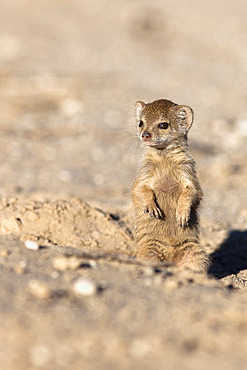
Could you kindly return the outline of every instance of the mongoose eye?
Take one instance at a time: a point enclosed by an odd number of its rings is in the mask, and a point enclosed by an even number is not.
[[[168,123],[164,122],[162,123],[161,123],[157,126],[161,129],[168,129],[169,125]]]
[[[139,125],[139,127],[142,127],[144,123],[142,122],[144,121],[140,120]]]

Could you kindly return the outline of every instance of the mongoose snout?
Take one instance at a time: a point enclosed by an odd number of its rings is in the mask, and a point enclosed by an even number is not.
[[[145,131],[142,133],[142,137],[144,140],[149,139],[152,137],[151,133]]]

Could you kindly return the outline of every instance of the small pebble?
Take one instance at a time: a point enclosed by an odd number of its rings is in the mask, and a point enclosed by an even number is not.
[[[11,253],[7,250],[4,249],[0,251],[0,256],[4,258],[5,258]]]
[[[52,355],[52,351],[45,346],[41,345],[37,345],[30,348],[30,359],[33,366],[38,367],[42,367],[47,366],[48,363]]]
[[[51,291],[46,283],[36,280],[30,280],[28,283],[28,287],[31,294],[37,298],[42,299],[47,299],[51,297]]]
[[[91,296],[95,295],[97,291],[97,287],[95,283],[91,280],[83,277],[80,277],[74,281],[72,288],[74,293],[77,295],[82,296]]]
[[[179,286],[179,282],[176,280],[171,279],[167,279],[165,282],[165,286],[168,290],[172,291],[177,289]]]
[[[153,276],[154,274],[154,269],[152,267],[148,266],[143,269],[143,274],[146,276]]]
[[[84,268],[96,268],[97,264],[95,261],[83,261],[80,266]]]
[[[131,345],[131,355],[136,358],[142,359],[152,351],[152,348],[149,342],[142,339],[136,339]]]
[[[39,215],[36,213],[31,211],[27,213],[27,217],[29,221],[34,222],[38,220],[39,219]]]
[[[59,272],[57,271],[53,271],[51,275],[54,279],[57,279],[59,276]]]
[[[96,261],[91,260],[93,261],[88,261],[88,262],[90,266],[90,267],[95,268],[97,265]]]
[[[27,264],[26,261],[22,260],[24,261],[20,261],[18,265],[14,268],[15,272],[19,275],[24,274],[26,271]]]
[[[80,266],[81,262],[78,258],[74,257],[66,258],[68,257],[58,257],[53,260],[53,266],[56,270],[61,271],[65,271],[69,269],[74,270],[78,269]]]
[[[26,240],[25,243],[25,247],[30,250],[39,250],[40,247],[38,243],[34,241],[30,240]]]

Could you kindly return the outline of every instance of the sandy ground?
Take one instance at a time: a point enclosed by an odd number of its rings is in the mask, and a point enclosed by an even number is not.
[[[59,369],[167,369],[246,369],[247,365],[247,192],[246,187],[247,123],[247,4],[245,0],[216,2],[211,0],[163,1],[82,0],[60,1],[2,0],[0,15],[0,162],[1,169],[0,230],[0,370]],[[191,131],[190,142],[205,196],[201,212],[201,241],[214,261],[207,276],[163,265],[152,265],[136,261],[133,257],[133,223],[129,190],[135,175],[141,153],[135,135],[134,104],[136,100],[152,101],[158,98],[167,98],[181,104],[189,104],[195,111],[195,121]]]

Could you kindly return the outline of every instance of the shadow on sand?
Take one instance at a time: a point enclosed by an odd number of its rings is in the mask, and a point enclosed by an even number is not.
[[[247,269],[247,231],[232,230],[226,239],[215,252],[213,252],[210,256],[212,259],[212,264],[208,274],[210,274],[217,278],[222,278],[232,274],[237,274],[239,271]]]

